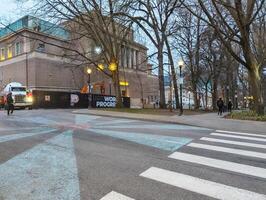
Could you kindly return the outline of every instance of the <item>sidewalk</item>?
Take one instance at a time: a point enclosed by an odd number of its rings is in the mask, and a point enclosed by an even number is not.
[[[242,132],[261,133],[266,135],[266,122],[261,122],[244,120],[240,120],[226,119],[219,116],[215,113],[211,113],[195,115],[179,116],[164,116],[160,115],[140,114],[131,113],[123,112],[107,111],[92,109],[81,109],[73,111],[73,113],[78,114],[98,115],[101,116],[114,117],[134,119],[158,122],[173,123],[190,125],[208,128],[218,130],[222,130]]]

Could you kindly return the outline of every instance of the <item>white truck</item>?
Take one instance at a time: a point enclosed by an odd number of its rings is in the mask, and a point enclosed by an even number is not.
[[[33,97],[31,92],[27,91],[27,88],[20,83],[16,82],[12,82],[8,84],[7,84],[3,91],[0,94],[0,103],[1,107],[4,107],[6,100],[7,93],[8,95],[11,91],[14,102],[14,106],[15,108],[26,109],[24,108],[32,109],[33,101]]]

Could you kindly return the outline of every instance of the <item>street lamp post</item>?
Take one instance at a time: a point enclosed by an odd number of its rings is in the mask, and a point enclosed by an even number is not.
[[[238,95],[236,91],[235,96],[235,109],[238,110]]]
[[[180,114],[178,115],[182,115],[183,113],[183,109],[182,94],[182,87],[183,81],[182,72],[182,68],[184,65],[183,59],[182,61],[181,59],[178,63],[180,76]]]
[[[91,107],[91,99],[92,101],[91,92],[91,77],[90,76],[92,72],[92,69],[90,68],[87,69],[88,79],[88,107]]]
[[[190,91],[188,92],[189,98],[189,111],[191,108],[190,99],[191,95],[190,97],[191,93]]]
[[[88,93],[91,93],[91,80],[90,76],[92,72],[92,69],[90,68],[87,69],[88,79]]]

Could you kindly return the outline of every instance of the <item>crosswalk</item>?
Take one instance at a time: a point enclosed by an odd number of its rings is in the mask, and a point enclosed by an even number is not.
[[[114,191],[112,191],[106,195],[102,198],[99,200],[134,200],[134,199],[119,193]]]
[[[189,166],[194,165],[203,168],[214,169],[221,173],[229,172],[232,176],[236,175],[242,177],[247,175],[246,179],[250,179],[266,181],[266,136],[257,134],[218,130],[206,136],[201,138],[188,144],[181,149],[181,151],[177,151],[168,156],[173,162],[183,162],[189,164]],[[254,192],[255,189],[251,187],[249,190],[241,188],[241,184],[234,185],[234,183],[228,185],[210,180],[204,179],[187,174],[187,172],[177,171],[173,171],[152,166],[140,174],[139,176],[154,182],[166,184],[192,192],[217,199],[230,200],[266,200],[266,195],[258,192]],[[229,162],[226,155],[230,155],[231,159]],[[236,162],[234,161],[241,158],[241,163]],[[256,166],[258,162],[260,165]],[[242,163],[246,161],[248,163]]]

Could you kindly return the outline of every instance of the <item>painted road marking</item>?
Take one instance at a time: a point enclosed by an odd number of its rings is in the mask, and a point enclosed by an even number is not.
[[[162,169],[154,167],[151,167],[140,175],[140,176],[160,182],[164,183],[197,193],[218,199],[227,200],[264,200],[266,199],[266,195],[261,194],[231,186],[226,185],[211,181],[206,180],[191,176]]]
[[[9,118],[6,120],[14,121],[25,122],[29,122],[41,124],[50,125],[56,125],[57,123],[56,121],[52,120],[42,117],[29,117],[25,118],[17,117],[11,117],[13,118]]]
[[[98,116],[91,116],[87,115],[75,114],[75,124],[85,124],[101,117]]]
[[[79,182],[75,156],[74,151],[72,135],[72,131],[67,131],[42,143],[29,150],[22,153],[16,156],[4,163],[0,165],[0,186],[1,190],[0,195],[0,199],[11,200],[18,200],[55,199],[63,199],[80,200]]]
[[[220,130],[216,130],[216,132],[224,133],[228,133],[242,135],[252,136],[265,137],[266,139],[266,135],[259,134],[249,133],[238,132],[228,131]]]
[[[134,200],[134,199],[121,194],[114,191],[111,192],[107,194],[107,195],[100,199],[101,200]]]
[[[0,128],[0,131],[14,131],[29,130],[40,129],[40,127],[27,127],[13,128],[8,127],[6,128]]]
[[[189,143],[191,144],[186,145],[190,147],[203,149],[215,151],[228,153],[233,154],[235,154],[245,156],[254,157],[259,158],[266,159],[266,153],[257,152],[253,151],[241,150],[239,149],[229,148],[217,146],[204,144],[194,143]]]
[[[231,138],[244,139],[248,140],[257,141],[266,142],[266,139],[253,137],[243,136],[231,135],[219,133],[211,133],[210,135],[216,136],[227,137]]]
[[[112,119],[112,120],[104,122],[96,122],[96,124],[94,125],[99,126],[106,125],[119,124],[121,125],[125,123],[128,123],[139,122],[135,120],[127,120],[123,119],[119,120],[120,119],[115,120],[117,119]]]
[[[140,144],[157,148],[168,151],[174,151],[190,142],[193,139],[181,137],[164,136],[160,135],[145,134],[141,133],[125,132],[106,130],[96,129],[89,129],[87,130],[98,134],[99,134],[108,136],[125,140],[133,142]]]
[[[16,140],[28,137],[44,134],[50,133],[56,131],[56,129],[51,129],[43,131],[39,130],[41,132],[25,133],[14,134],[8,135],[0,136],[0,143],[9,141]]]
[[[258,148],[266,149],[266,145],[253,143],[244,142],[234,141],[228,140],[218,139],[205,137],[201,137],[203,138],[200,138],[200,140],[214,142],[227,144],[231,144],[235,145],[244,146]]]
[[[176,152],[167,157],[172,158],[178,160],[199,164],[207,166],[225,170],[253,176],[262,178],[266,178],[266,169],[252,166],[248,165],[240,164],[228,161],[227,161],[200,156],[184,153],[178,152]]]
[[[146,125],[146,124],[144,125],[140,125],[142,126],[136,125],[117,125],[111,126],[113,125],[106,126],[109,128],[139,128],[144,129],[142,128],[149,129],[158,129],[163,130],[161,129],[168,130],[212,130],[210,129],[198,127],[195,127],[191,126],[183,125],[163,124],[150,124]]]

